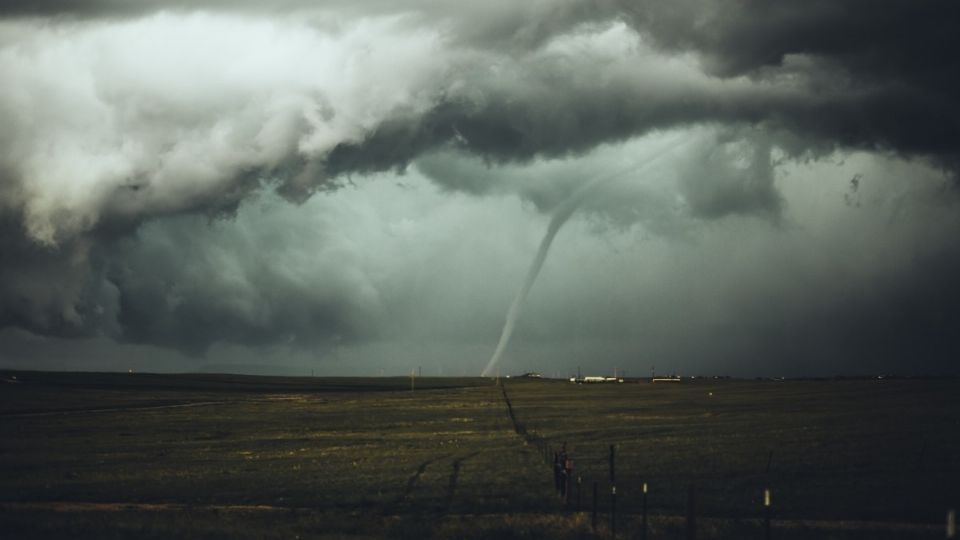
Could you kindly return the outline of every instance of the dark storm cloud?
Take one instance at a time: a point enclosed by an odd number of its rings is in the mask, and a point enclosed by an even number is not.
[[[947,52],[959,48],[960,40],[955,30],[960,19],[960,6],[953,2],[927,1],[819,1],[810,2],[683,2],[667,5],[654,2],[635,3],[626,9],[631,23],[666,49],[698,51],[708,72],[724,78],[741,75],[769,79],[802,75],[810,77],[812,91],[834,93],[834,102],[805,116],[802,110],[785,119],[786,125],[848,145],[877,146],[907,153],[932,154],[955,166],[960,119],[956,96],[960,87],[960,60]]]
[[[905,37],[887,41],[850,38],[861,31],[873,39],[893,20],[908,20],[906,10],[934,11],[938,21],[956,20],[955,14],[940,5],[888,3],[870,8],[867,20],[847,16],[858,5],[842,3],[840,9],[817,3],[811,9],[792,3],[776,8],[750,3],[654,5],[603,5],[587,11],[580,2],[562,2],[557,16],[545,15],[547,2],[525,10],[504,3],[484,10],[439,9],[437,14],[427,13],[430,3],[413,3],[390,7],[377,3],[345,12],[363,15],[410,11],[419,16],[395,22],[373,39],[373,49],[392,47],[400,32],[433,32],[431,17],[443,21],[437,39],[453,48],[424,47],[397,62],[434,62],[435,69],[418,69],[395,89],[401,94],[415,93],[417,103],[397,99],[354,126],[334,125],[356,113],[322,86],[299,88],[304,107],[316,109],[319,119],[296,120],[297,107],[282,111],[292,116],[283,132],[287,142],[272,149],[270,155],[231,160],[220,174],[233,176],[216,188],[163,203],[169,211],[191,211],[234,206],[255,183],[241,179],[271,176],[293,198],[301,199],[336,175],[403,167],[427,150],[452,143],[496,163],[586,152],[605,142],[622,140],[657,129],[704,123],[755,125],[787,140],[782,145],[790,152],[827,151],[836,146],[890,151],[910,156],[927,156],[951,166],[960,140],[960,119],[955,98],[954,60],[931,60],[930,36],[949,46],[940,21],[916,44]],[[148,170],[129,172],[131,179],[106,199],[109,206],[127,208],[133,216],[156,213],[159,205],[145,197],[155,185]],[[187,124],[197,125],[203,138],[204,122],[218,122],[216,107],[210,115],[181,106]],[[540,35],[509,55],[501,52],[502,35]],[[482,29],[487,39],[461,40],[459,30],[465,25]],[[636,44],[635,35],[611,21],[625,19],[649,40]],[[98,93],[98,107],[117,108],[109,91]],[[310,142],[318,128],[331,131],[320,146]],[[389,76],[359,82],[389,89]],[[33,182],[15,167],[9,183]],[[134,116],[130,122],[156,124],[155,117]],[[239,145],[252,135],[240,131],[231,135]],[[662,49],[694,56],[665,56],[654,53]],[[537,31],[520,31],[517,27],[538,22]],[[267,111],[249,119],[261,122],[275,111]],[[115,70],[92,74],[112,80]],[[606,18],[606,25],[575,24]],[[215,2],[208,5],[214,11],[228,5]],[[828,28],[820,45],[818,27]],[[240,12],[252,7],[242,4],[231,5]],[[114,5],[106,2],[102,11],[108,14]],[[893,33],[913,35],[897,26]],[[149,12],[155,4],[137,4]],[[222,116],[235,112],[224,106]],[[358,68],[376,70],[378,64]],[[296,52],[310,54],[309,46]],[[134,93],[124,99],[142,99]]]
[[[192,354],[203,354],[209,345],[217,341],[252,345],[295,341],[299,346],[318,345],[330,340],[350,342],[360,337],[371,337],[381,315],[377,293],[348,257],[337,257],[338,243],[335,239],[316,241],[323,230],[283,231],[284,221],[267,218],[255,221],[239,215],[232,223],[206,227],[195,218],[185,217],[169,221],[163,227],[147,226],[113,253],[108,278],[121,291],[117,323],[123,330],[122,341],[170,346]],[[317,244],[312,258],[295,267],[287,244],[276,241],[284,237],[288,241],[312,239]]]
[[[587,180],[621,170],[620,176],[604,185],[582,201],[579,208],[614,226],[625,227],[640,223],[649,230],[668,236],[685,234],[682,222],[688,215],[706,219],[716,219],[733,214],[758,216],[777,222],[782,210],[782,200],[775,186],[772,146],[765,133],[757,129],[686,129],[682,134],[667,135],[668,143],[659,142],[660,148],[658,152],[626,150],[616,144],[595,149],[590,155],[496,167],[458,147],[428,153],[416,160],[417,169],[445,188],[477,195],[515,193],[530,201],[543,213],[551,212]],[[675,177],[684,204],[679,207],[672,187],[665,189],[663,179]]]
[[[733,214],[758,214],[776,221],[780,216],[782,200],[774,184],[774,167],[771,156],[771,143],[758,133],[738,137],[732,134],[724,134],[711,144],[701,145],[684,164],[680,165],[680,188],[694,216],[710,219],[720,218]]]
[[[670,72],[650,71],[627,60],[600,65],[587,61],[574,67],[578,77],[557,86],[556,81],[570,65],[534,60],[520,65],[514,74],[519,86],[503,88],[497,73],[485,72],[469,78],[470,96],[451,95],[427,114],[413,118],[393,117],[379,125],[363,142],[340,145],[329,156],[328,164],[333,174],[354,170],[380,170],[405,163],[426,150],[455,139],[471,151],[495,161],[525,160],[537,155],[556,156],[587,151],[600,143],[620,140],[654,130],[706,122],[761,127],[786,138],[784,149],[799,154],[811,151],[823,154],[837,147],[885,151],[907,156],[930,157],[951,169],[958,163],[956,149],[960,143],[960,111],[955,100],[936,89],[913,87],[900,80],[888,82],[817,80],[818,72],[806,68],[797,83],[778,80],[745,82],[741,79],[717,80],[670,79]]]
[[[104,246],[94,238],[84,237],[73,238],[55,247],[38,244],[23,230],[21,220],[0,214],[0,327],[14,326],[40,330],[44,333],[66,337],[76,337],[94,335],[117,335],[119,330],[116,323],[118,291],[112,284],[102,279],[103,267],[102,253]]]
[[[693,146],[676,170],[679,198],[643,185],[643,197],[628,198],[622,186],[585,203],[585,209],[625,227],[638,223],[660,234],[680,234],[678,207],[703,220],[756,214],[779,224],[785,203],[775,187],[774,151],[798,158],[859,149],[928,160],[957,173],[960,139],[958,61],[960,12],[953,2],[863,1],[498,2],[472,6],[431,1],[314,3],[290,0],[272,4],[209,1],[201,2],[6,2],[0,10],[0,75],[12,84],[0,91],[0,241],[3,247],[0,322],[58,335],[105,335],[199,351],[216,340],[246,343],[375,335],[380,308],[350,270],[329,268],[330,284],[312,292],[302,277],[286,275],[265,263],[258,269],[237,259],[258,247],[239,238],[194,233],[204,227],[192,215],[233,215],[252,193],[271,188],[296,203],[349,182],[351,176],[416,166],[445,189],[473,194],[519,193],[542,210],[550,210],[592,172],[562,165],[546,184],[500,177],[504,169],[588,156],[600,148],[663,130],[713,128],[728,138]],[[224,265],[235,270],[234,280],[211,288]],[[169,228],[142,226],[172,219]]]
[[[802,54],[829,59],[857,74],[876,79],[897,78],[914,73],[910,80],[923,80],[945,86],[956,86],[956,75],[943,69],[958,62],[944,54],[958,39],[954,30],[960,10],[955,3],[934,0],[873,2],[868,0],[763,2],[758,0],[707,2],[687,0],[667,5],[653,1],[622,4],[623,10],[634,26],[651,35],[664,47],[702,51],[711,72],[725,77],[752,72],[764,67],[782,67],[787,56]]]
[[[449,91],[427,114],[386,119],[366,140],[337,147],[328,160],[333,171],[381,169],[406,162],[425,150],[455,139],[475,153],[496,161],[587,151],[602,142],[622,139],[653,130],[705,122],[758,126],[770,132],[783,149],[796,155],[811,152],[822,154],[838,147],[884,151],[906,156],[929,158],[956,172],[960,142],[959,61],[946,52],[960,47],[960,39],[953,30],[960,21],[960,10],[949,2],[786,2],[693,2],[608,4],[592,12],[599,18],[628,21],[655,49],[671,54],[691,54],[706,76],[692,78],[687,66],[625,49],[617,60],[595,56],[545,53],[540,40],[516,61],[515,69],[468,64],[456,72],[470,92]],[[470,43],[480,50],[496,50],[496,41]],[[558,34],[572,27],[559,22],[552,29]]]
[[[763,122],[805,135],[816,142],[932,156],[953,167],[960,135],[960,115],[955,96],[960,95],[960,61],[948,52],[960,47],[955,29],[960,21],[960,9],[954,3],[930,0],[775,2],[686,0],[672,3],[568,1],[523,3],[495,2],[479,8],[432,1],[325,3],[321,10],[312,3],[289,1],[267,7],[255,2],[37,2],[6,4],[7,14],[102,16],[148,14],[163,10],[186,12],[198,9],[265,15],[297,11],[316,13],[318,19],[336,18],[343,27],[356,17],[403,15],[411,31],[440,28],[446,41],[461,49],[495,53],[507,49],[519,59],[587,23],[607,24],[622,19],[661,51],[694,53],[707,74],[724,79],[745,76],[795,90],[798,95],[754,103],[754,95],[734,97],[714,92],[686,93],[677,100],[686,106],[679,110],[657,100],[641,105],[644,94],[629,100],[637,81],[607,80],[608,71],[586,64],[547,65],[521,61],[515,73],[493,73],[464,66],[469,84],[507,78],[517,82],[513,87],[480,89],[481,103],[453,93],[438,101],[426,115],[392,116],[377,124],[362,149],[351,143],[340,148],[332,163],[335,173],[355,166],[380,167],[402,163],[425,148],[450,139],[457,128],[467,136],[478,151],[505,158],[581,150],[601,141],[624,137],[656,127],[703,121]],[[642,77],[644,68],[633,60],[617,69]],[[585,125],[582,137],[572,137],[561,122]],[[800,82],[785,86],[785,79]]]

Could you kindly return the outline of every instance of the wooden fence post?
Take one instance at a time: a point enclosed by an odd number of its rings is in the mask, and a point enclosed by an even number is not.
[[[763,495],[763,500],[765,516],[764,520],[765,522],[765,536],[766,540],[771,540],[771,493],[769,488],[765,488]]]
[[[582,479],[581,475],[577,475],[577,513],[581,512],[582,492]]]
[[[615,445],[611,444],[609,447],[609,466],[611,489],[611,536],[616,537],[616,504],[617,496],[615,474]]]
[[[647,498],[648,486],[646,482],[643,482],[642,487],[642,510],[641,533],[641,540],[647,540]]]
[[[597,523],[597,483],[595,480],[593,483],[592,512],[592,521],[591,519],[592,528],[595,532]]]
[[[696,488],[694,483],[689,484],[686,524],[686,536],[687,540],[696,540]]]

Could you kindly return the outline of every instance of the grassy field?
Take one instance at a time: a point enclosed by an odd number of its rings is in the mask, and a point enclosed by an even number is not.
[[[650,487],[649,504],[655,511],[683,512],[690,483],[697,485],[699,509],[705,515],[738,517],[760,514],[763,487],[771,488],[776,516],[788,518],[934,522],[942,519],[947,506],[956,505],[960,475],[960,385],[957,381],[901,380],[753,382],[701,380],[679,384],[513,385],[507,387],[517,417],[555,448],[565,441],[577,459],[576,467],[583,478],[609,485],[609,444],[615,444],[618,492],[626,510],[636,511],[640,487],[645,480]]]
[[[776,538],[941,538],[945,509],[956,506],[960,473],[960,381],[912,380],[791,382],[696,381],[682,384],[575,385],[556,381],[506,381],[505,390],[484,379],[420,378],[411,393],[408,378],[284,378],[200,375],[3,373],[0,395],[0,529],[14,538],[305,538],[340,537],[455,538],[607,537],[606,518],[592,531],[589,512],[564,512],[554,493],[552,472],[537,441],[554,448],[566,441],[585,486],[598,482],[601,515],[608,508],[608,445],[616,445],[621,536],[638,536],[639,485],[650,484],[651,538],[680,538],[689,483],[697,484],[700,538],[762,537],[760,494],[765,485],[773,490]],[[517,435],[503,396],[508,396],[517,421],[528,430],[525,436]],[[590,489],[584,489],[583,510],[590,506]]]

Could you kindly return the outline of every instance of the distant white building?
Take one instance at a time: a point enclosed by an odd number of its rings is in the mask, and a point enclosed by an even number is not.
[[[569,379],[571,382],[580,383],[596,383],[615,382],[620,383],[624,382],[623,378],[612,377],[594,376],[587,376],[580,379],[574,378]]]

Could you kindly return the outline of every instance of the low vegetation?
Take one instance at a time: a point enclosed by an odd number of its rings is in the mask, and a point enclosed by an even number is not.
[[[788,382],[701,381],[679,384],[574,384],[549,380],[507,381],[506,391],[517,419],[528,431],[526,438],[516,433],[500,387],[485,379],[422,378],[411,392],[409,379],[280,378],[196,375],[14,373],[17,382],[0,385],[0,528],[19,538],[247,538],[382,537],[415,538],[608,538],[609,445],[615,445],[620,535],[638,536],[641,482],[648,482],[651,539],[681,536],[689,484],[696,485],[700,538],[754,537],[762,531],[760,494],[765,486],[772,488],[778,538],[924,538],[939,530],[947,507],[955,507],[960,464],[960,380],[924,380]],[[591,524],[589,488],[563,507],[554,492],[549,453],[566,441],[584,486],[598,482],[600,516],[595,530]],[[543,439],[550,451],[530,442]]]

